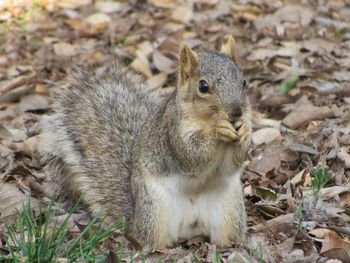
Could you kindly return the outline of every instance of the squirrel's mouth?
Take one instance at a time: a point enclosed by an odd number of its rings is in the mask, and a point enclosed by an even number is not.
[[[240,128],[236,126],[238,125],[238,126],[242,126],[237,124],[242,117],[243,113],[242,114],[242,109],[240,108],[234,108],[229,115],[230,123],[236,128]]]
[[[241,119],[242,117],[242,115],[239,116],[234,118],[232,118],[231,117],[230,122],[235,129],[237,129],[241,128],[241,127],[243,123]]]

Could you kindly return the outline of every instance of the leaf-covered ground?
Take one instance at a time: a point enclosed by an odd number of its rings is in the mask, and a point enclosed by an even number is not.
[[[181,0],[117,1],[67,0],[8,1],[0,1],[0,256],[7,254],[4,222],[13,222],[15,209],[31,196],[33,209],[46,202],[55,187],[48,177],[50,171],[42,168],[38,146],[41,131],[39,123],[50,111],[52,88],[77,64],[102,68],[115,61],[126,64],[143,75],[151,87],[160,88],[160,92],[175,86],[178,47],[184,41],[197,50],[217,49],[230,33],[236,40],[236,60],[244,72],[253,109],[253,141],[243,178],[243,184],[249,221],[249,242],[230,248],[218,248],[198,238],[183,242],[179,247],[155,252],[147,256],[147,260],[152,261],[158,258],[185,262],[350,262],[350,2],[343,0],[284,1],[244,0],[239,1],[211,0]],[[138,246],[131,236],[121,241],[117,233],[95,248],[103,253],[117,250],[121,242],[127,247],[118,257],[124,260],[143,260],[142,256],[130,248]],[[78,233],[87,217],[83,209],[76,213],[70,223],[70,231]],[[117,259],[110,253],[109,262]]]

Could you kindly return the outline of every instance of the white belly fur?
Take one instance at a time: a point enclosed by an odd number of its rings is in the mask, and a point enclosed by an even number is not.
[[[241,195],[240,176],[240,171],[235,174],[226,176],[221,174],[208,176],[208,174],[200,176],[195,179],[174,174],[164,177],[154,177],[147,182],[148,190],[156,197],[166,234],[170,242],[177,242],[179,238],[190,238],[196,235],[203,235],[208,236],[215,235],[214,230],[223,228],[225,215],[229,212],[226,210],[234,209],[234,204],[237,195]]]

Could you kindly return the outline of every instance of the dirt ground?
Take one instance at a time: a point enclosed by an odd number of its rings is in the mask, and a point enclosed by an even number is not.
[[[40,122],[50,111],[53,87],[69,73],[74,65],[93,66],[99,68],[107,67],[115,61],[127,65],[144,76],[148,84],[162,92],[175,86],[178,50],[183,41],[196,50],[218,49],[230,34],[236,39],[236,62],[242,69],[248,84],[248,91],[253,110],[253,127],[252,143],[243,178],[243,184],[249,221],[249,242],[242,246],[222,249],[196,238],[182,243],[180,247],[154,252],[148,256],[149,262],[160,256],[167,261],[176,258],[180,262],[192,262],[194,252],[200,262],[230,262],[236,257],[236,262],[350,262],[350,2],[337,0],[284,1],[252,0],[229,1],[223,0],[152,0],[144,1],[42,0],[32,1],[19,0],[15,1],[0,1],[0,224],[13,221],[15,209],[31,196],[34,208],[47,201],[54,186],[47,176],[50,171],[42,168],[40,153],[37,148],[41,133]],[[318,188],[314,172],[317,166],[330,177]],[[6,253],[4,246],[4,230],[0,235],[0,253]],[[108,250],[104,243],[98,249],[104,252]],[[136,252],[130,252],[136,261],[140,259]],[[130,260],[130,254],[121,259]],[[122,242],[118,238],[111,241]]]

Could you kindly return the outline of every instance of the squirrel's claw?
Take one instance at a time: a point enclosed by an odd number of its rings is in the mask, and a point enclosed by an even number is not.
[[[219,120],[216,125],[216,133],[219,140],[226,142],[236,141],[238,138],[238,134],[236,130],[234,128],[231,123],[225,120]]]
[[[244,124],[243,123],[238,131],[238,134],[240,138],[240,144],[245,142],[250,134],[250,128],[246,125]]]

